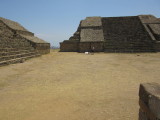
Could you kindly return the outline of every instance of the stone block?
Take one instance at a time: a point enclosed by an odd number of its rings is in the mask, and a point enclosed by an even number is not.
[[[155,117],[156,119],[160,119],[160,85],[156,83],[145,83],[140,85],[139,95],[140,101],[139,99],[140,103],[140,108],[141,110],[146,112],[148,116],[153,116],[151,117],[150,118],[150,119]]]

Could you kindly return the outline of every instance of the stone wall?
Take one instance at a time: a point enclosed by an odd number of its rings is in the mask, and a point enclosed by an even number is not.
[[[91,43],[89,42],[80,42],[79,45],[79,52],[91,52]]]
[[[32,45],[35,49],[37,51],[41,54],[46,54],[50,53],[50,44],[48,43],[32,43]]]
[[[49,53],[50,49],[50,43],[48,43],[45,41],[39,38],[34,36],[34,33],[30,32],[18,23],[4,18],[0,18],[0,44],[1,48],[8,48],[25,49],[31,50],[35,49],[37,50],[42,54],[44,54]]]
[[[61,42],[60,45],[60,52],[78,52],[79,50],[79,42],[71,41],[67,41],[69,42]]]
[[[14,30],[9,27],[3,22],[2,23],[0,19],[0,66],[7,65],[15,63],[18,63],[26,60],[31,58],[40,56],[40,55],[35,49],[30,41],[24,38]],[[28,32],[27,32],[27,33],[31,34]]]
[[[101,29],[87,28],[89,29],[82,29],[81,32],[80,37],[81,35],[81,40],[79,41],[84,42],[93,42],[100,41],[104,41],[103,30]]]
[[[105,52],[125,52],[129,53],[136,52],[155,52],[160,51],[159,45],[160,37],[160,22],[157,18],[152,15],[141,15],[139,16],[119,17],[88,17],[84,20],[81,21],[79,26],[77,30],[74,35],[70,37],[70,39],[61,43],[60,44],[62,50],[61,51],[75,52],[79,49],[79,52],[91,51],[91,43],[96,44],[101,48],[98,49],[97,47],[97,51],[101,51],[102,50]],[[74,41],[79,43],[77,48],[77,44],[72,43]],[[98,43],[100,42],[104,44],[103,45]]]
[[[101,17],[87,17],[84,21],[83,19],[80,25],[80,30],[81,28],[80,33],[80,42],[100,42],[104,41],[104,38],[102,24]]]
[[[80,39],[79,48],[79,52],[102,52],[103,50],[103,45],[104,39],[103,30],[101,17],[88,17],[84,20],[82,20],[82,21],[79,28],[80,28]],[[93,49],[94,47],[94,51]]]
[[[156,83],[145,83],[140,85],[139,96],[139,103],[140,107],[139,112],[139,120],[160,120],[160,85]]]
[[[62,42],[60,42],[60,52],[78,52],[79,51],[79,47],[80,35],[80,24],[82,23],[80,23],[78,28],[77,31],[73,34],[74,35],[70,37],[69,40],[65,40]]]
[[[34,36],[34,33],[30,32],[27,30],[22,26],[16,22],[4,18],[0,18],[0,66],[16,63],[22,62],[26,60],[31,58],[40,56],[41,54],[45,54],[50,52],[50,44],[39,38]]]
[[[103,42],[80,42],[79,45],[79,52],[103,52],[104,51],[104,47]],[[94,51],[93,49],[94,46]]]

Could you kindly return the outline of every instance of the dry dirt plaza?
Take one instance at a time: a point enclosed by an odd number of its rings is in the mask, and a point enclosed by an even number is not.
[[[138,103],[138,99],[139,84],[145,82],[155,82],[160,83],[160,53],[137,53],[131,54],[123,53],[96,53],[93,55],[85,55],[84,53],[64,52],[51,51],[51,53],[46,55],[28,60],[23,63],[0,67],[0,120],[137,120],[139,107]]]

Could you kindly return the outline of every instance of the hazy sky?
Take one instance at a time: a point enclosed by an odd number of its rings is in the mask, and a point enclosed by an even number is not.
[[[132,16],[142,14],[152,14],[160,18],[160,0],[0,0],[0,16],[6,18],[19,22],[22,25],[37,36],[49,42],[53,45],[55,46],[59,46],[59,42],[69,39],[69,38],[76,30],[79,24],[80,20],[85,19],[85,17],[90,16],[100,16],[104,17],[119,16]]]

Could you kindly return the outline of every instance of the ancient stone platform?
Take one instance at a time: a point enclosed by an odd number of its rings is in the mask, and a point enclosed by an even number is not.
[[[30,32],[18,23],[4,18],[0,18],[0,66],[10,64],[12,63],[23,62],[27,59],[34,57],[41,56],[39,55],[45,54],[50,52],[50,43],[48,43],[41,39],[34,36],[34,33]]]
[[[81,21],[77,30],[73,36],[68,40],[66,40],[60,43],[60,51],[65,52],[88,52],[92,51],[97,52],[130,52],[128,53],[137,52],[156,52],[160,51],[160,20],[154,16],[152,15],[140,15],[138,16],[116,17],[88,17],[84,20]]]

